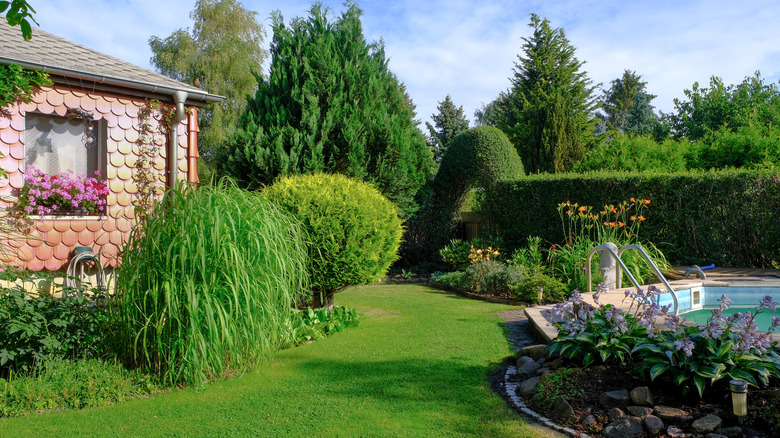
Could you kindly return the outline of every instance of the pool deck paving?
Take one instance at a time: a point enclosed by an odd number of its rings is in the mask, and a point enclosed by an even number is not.
[[[705,270],[706,279],[702,279],[691,276],[693,278],[684,278],[685,267],[677,267],[667,278],[670,285],[676,291],[689,289],[693,287],[756,286],[776,287],[780,288],[780,270],[770,269],[720,268]],[[544,341],[548,343],[557,336],[557,329],[548,323],[544,316],[543,312],[552,309],[553,305],[526,307],[525,312],[531,326]],[[604,305],[611,304],[621,308],[627,309],[631,303],[626,298],[625,291],[635,288],[622,288],[612,290],[599,296],[599,302]],[[593,304],[592,293],[583,293],[585,301]],[[655,285],[664,292],[667,288],[661,283]],[[780,340],[780,333],[773,333],[773,340]],[[780,295],[774,298],[780,302]]]

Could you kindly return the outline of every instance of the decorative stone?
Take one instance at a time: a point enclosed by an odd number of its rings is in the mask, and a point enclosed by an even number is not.
[[[664,429],[664,425],[663,421],[659,418],[653,415],[646,415],[643,419],[644,425],[648,432],[654,435],[660,433]]]
[[[627,409],[631,415],[642,418],[652,414],[652,409],[648,407],[640,406],[629,406]]]
[[[709,433],[704,437],[707,438],[728,438],[727,436],[718,434],[716,433]]]
[[[546,357],[548,349],[547,345],[543,344],[538,344],[524,347],[518,351],[518,356],[526,356],[531,357],[534,361],[538,361]]]
[[[645,386],[635,388],[630,392],[630,396],[631,400],[635,405],[640,406],[648,406],[648,407],[653,405],[653,399],[652,394],[649,388]]]
[[[590,426],[596,423],[597,421],[595,416],[591,414],[584,417],[580,424],[586,427]]]
[[[617,408],[610,408],[608,412],[608,418],[609,422],[614,422],[621,418],[625,417],[625,414],[621,409]]]
[[[669,438],[684,438],[688,436],[682,431],[682,430],[675,426],[669,426],[667,429],[666,433]]]
[[[549,369],[551,368],[543,367],[538,370],[537,369],[536,375],[538,376],[542,376],[552,371]]]
[[[602,432],[603,436],[607,438],[637,438],[644,437],[644,431],[642,423],[639,419],[632,417],[624,417],[616,421],[607,425]]]
[[[728,438],[738,438],[743,436],[742,428],[738,426],[733,427],[717,429],[716,433],[727,437]]]
[[[553,416],[558,420],[563,421],[568,421],[576,419],[576,416],[574,410],[570,404],[566,401],[564,397],[558,397],[556,401],[553,406],[552,411]]]
[[[541,368],[541,367],[535,360],[528,356],[521,356],[517,361],[517,374],[520,378],[524,378],[534,376],[537,370]]]
[[[712,432],[719,428],[722,423],[722,419],[715,415],[708,415],[698,419],[693,422],[692,426],[695,431],[699,433],[707,433]]]
[[[618,407],[622,408],[627,406],[629,401],[629,391],[624,389],[622,390],[609,391],[602,394],[599,399],[600,404],[607,409]]]
[[[534,390],[540,379],[539,375],[525,380],[517,387],[517,393],[523,397],[528,397],[534,393]]]
[[[559,357],[555,359],[546,363],[546,366],[553,370],[556,370],[561,367],[563,363],[563,359]]]
[[[681,423],[686,423],[691,421],[693,417],[683,410],[667,406],[660,405],[653,408],[653,413],[664,421],[670,423],[678,424]]]

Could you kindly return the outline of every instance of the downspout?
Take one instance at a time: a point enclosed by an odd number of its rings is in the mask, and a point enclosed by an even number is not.
[[[199,182],[199,179],[197,165],[197,160],[199,156],[197,141],[197,138],[199,130],[197,119],[197,108],[191,108],[190,110],[188,124],[189,128],[188,133],[188,182],[191,184],[195,184]]]
[[[171,190],[175,190],[178,177],[178,126],[184,119],[186,115],[184,104],[188,96],[187,92],[179,90],[173,94],[174,101],[176,105],[176,114],[175,125],[171,127],[169,142],[169,150],[168,157],[169,161],[168,165],[169,171],[169,187]]]

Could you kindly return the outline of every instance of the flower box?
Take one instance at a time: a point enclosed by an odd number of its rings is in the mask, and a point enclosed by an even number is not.
[[[85,174],[75,176],[72,171],[60,173],[56,175],[49,175],[29,165],[26,170],[24,187],[20,191],[17,201],[10,209],[12,216],[19,217],[26,217],[30,215],[47,216],[104,216],[106,211],[106,199],[109,191],[105,182],[99,179],[100,173],[95,171],[95,177],[89,177]]]

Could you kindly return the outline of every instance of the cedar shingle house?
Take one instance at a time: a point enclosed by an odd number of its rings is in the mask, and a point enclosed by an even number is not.
[[[169,187],[178,181],[197,182],[197,109],[222,99],[191,86],[36,29],[31,41],[24,41],[19,30],[0,20],[0,64],[20,64],[23,68],[47,71],[54,85],[37,90],[31,103],[23,102],[1,109],[4,114],[0,115],[0,165],[8,174],[8,178],[0,181],[0,197],[11,202],[24,184],[25,169],[30,165],[49,174],[71,170],[78,174],[100,172],[109,190],[106,216],[49,216],[34,219],[30,237],[26,242],[12,242],[22,266],[35,270],[58,270],[66,266],[75,246],[88,246],[102,253],[103,261],[114,266],[118,247],[125,241],[134,221],[133,196],[137,189],[133,177],[138,152],[139,112],[152,99],[177,108],[178,124],[169,138],[155,138],[161,152],[152,162],[161,183]],[[96,141],[85,142],[85,133],[90,124]]]

